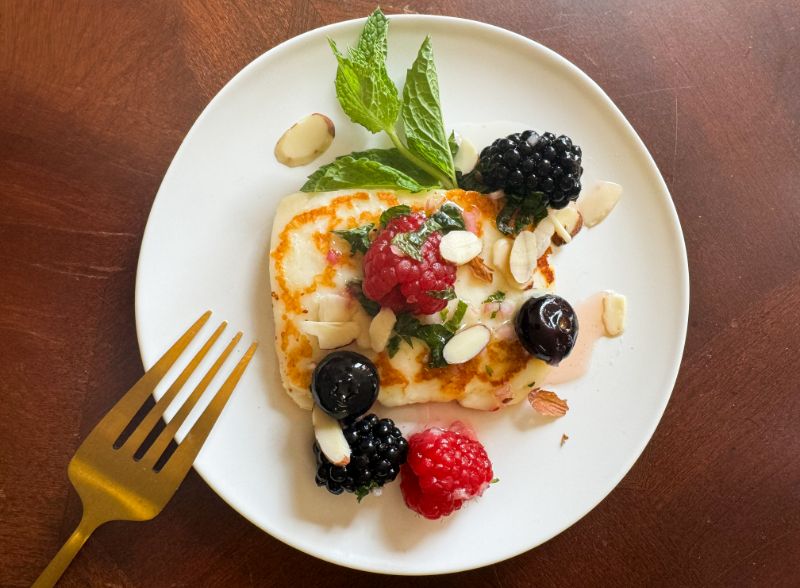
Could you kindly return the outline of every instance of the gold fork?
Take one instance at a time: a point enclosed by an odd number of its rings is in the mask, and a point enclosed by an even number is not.
[[[126,439],[123,434],[158,384],[208,320],[211,314],[210,310],[201,316],[116,404],[95,427],[80,446],[68,466],[68,475],[83,503],[83,514],[79,525],[34,584],[34,588],[54,586],[92,532],[106,522],[117,520],[145,521],[159,514],[185,477],[255,351],[257,343],[252,343],[186,436],[171,455],[164,454],[175,434],[242,336],[241,332],[236,334],[175,415],[149,446],[143,445],[154,433],[154,428],[171,402],[225,329],[225,321],[218,327],[154,406],[148,412]]]

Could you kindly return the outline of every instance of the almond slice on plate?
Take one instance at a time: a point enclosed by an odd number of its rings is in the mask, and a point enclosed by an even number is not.
[[[588,227],[593,227],[606,218],[616,205],[620,198],[622,191],[622,186],[613,182],[601,181],[596,183],[589,192],[581,196],[578,200],[578,207],[583,219],[584,224]]]
[[[494,269],[504,273],[508,273],[508,267],[509,257],[512,246],[512,242],[509,238],[502,237],[495,241],[492,247],[491,264]]]
[[[528,395],[528,400],[532,407],[540,414],[547,416],[552,416],[557,417],[564,416],[568,410],[568,406],[566,400],[561,399],[557,394],[551,391],[543,390],[535,387]]]
[[[517,235],[512,246],[509,258],[509,267],[511,275],[518,284],[525,284],[529,282],[537,265],[537,236],[531,231],[523,230]]]
[[[276,144],[274,153],[277,160],[288,167],[295,167],[308,164],[326,151],[331,144],[335,135],[335,127],[330,118],[319,113],[314,113],[305,117],[290,127],[281,137]]]
[[[613,292],[608,292],[604,294],[602,301],[603,303],[602,321],[608,336],[615,337],[623,333],[625,328],[626,310],[626,296]]]
[[[479,237],[470,231],[460,230],[456,230],[448,233],[441,238],[440,247],[440,253],[444,259],[458,265],[462,265],[467,263],[480,254],[482,247],[482,243]]]
[[[352,321],[340,322],[302,321],[301,328],[305,333],[317,337],[320,349],[326,350],[339,348],[347,345],[359,336],[359,327],[357,323]]]
[[[548,218],[550,219],[553,224],[555,229],[555,233],[552,237],[552,242],[556,245],[560,245],[571,242],[572,238],[579,232],[583,224],[581,215],[577,208],[573,206],[568,206],[560,210],[550,211]]]
[[[487,327],[481,324],[476,324],[457,333],[446,343],[442,351],[445,361],[449,364],[460,364],[465,363],[479,354],[488,344],[491,337],[491,332]]]
[[[312,423],[316,440],[322,452],[334,465],[343,466],[349,464],[351,452],[349,445],[346,440],[340,423],[335,419],[324,412],[319,406],[315,404],[312,409]]]
[[[392,333],[392,330],[396,322],[396,315],[389,307],[383,307],[372,320],[369,327],[369,333],[371,346],[372,350],[378,353],[384,350]]]

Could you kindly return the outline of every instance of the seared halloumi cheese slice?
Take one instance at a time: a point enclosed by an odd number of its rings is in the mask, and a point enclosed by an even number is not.
[[[523,400],[532,387],[542,382],[549,366],[526,353],[515,337],[512,320],[517,308],[529,297],[553,286],[553,272],[544,254],[540,259],[530,284],[518,285],[509,274],[507,257],[496,255],[495,241],[505,238],[494,226],[499,204],[479,193],[454,190],[415,194],[368,191],[311,194],[299,193],[284,197],[277,210],[271,238],[270,271],[278,359],[283,385],[292,399],[302,408],[311,409],[310,381],[314,367],[330,350],[320,348],[319,321],[325,321],[325,329],[343,329],[334,332],[343,340],[354,339],[344,347],[369,357],[376,364],[381,380],[379,401],[388,407],[418,403],[456,401],[466,407],[490,411]],[[411,347],[404,341],[391,359],[385,350],[377,353],[371,347],[369,332],[371,318],[347,292],[347,282],[361,278],[362,254],[351,255],[349,245],[331,231],[357,227],[371,222],[377,227],[382,211],[401,203],[432,214],[447,200],[463,209],[467,227],[481,237],[483,250],[480,257],[490,271],[474,271],[469,264],[458,267],[455,289],[457,297],[470,305],[461,327],[482,323],[493,332],[489,343],[478,355],[466,363],[438,368],[427,367],[427,345],[416,339]],[[498,291],[507,293],[503,303],[484,303],[488,296]],[[440,314],[419,318],[424,322],[441,322]],[[454,310],[458,300],[449,301],[448,311]]]

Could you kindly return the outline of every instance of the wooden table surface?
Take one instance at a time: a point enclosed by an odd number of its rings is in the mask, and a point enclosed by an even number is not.
[[[799,586],[800,580],[800,165],[800,4],[795,0],[640,0],[546,1],[407,0],[383,5],[387,13],[418,12],[475,18],[518,32],[557,50],[594,78],[623,110],[653,154],[671,190],[685,233],[691,273],[691,316],[682,369],[664,418],[641,458],[614,492],[579,523],[539,548],[495,566],[440,578],[380,578],[317,561],[269,537],[228,507],[193,472],[160,517],[147,524],[115,523],[99,529],[65,575],[63,586],[367,586],[379,581],[382,586]],[[276,44],[314,27],[370,13],[373,0],[198,2],[59,1],[54,3],[5,0],[0,7],[0,586],[28,586],[79,520],[80,504],[66,477],[66,464],[82,438],[142,371],[134,329],[134,282],[139,248],[151,203],[176,149],[202,108],[241,67]]]

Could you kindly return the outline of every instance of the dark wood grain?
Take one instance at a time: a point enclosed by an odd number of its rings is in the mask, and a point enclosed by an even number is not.
[[[642,135],[668,182],[683,225],[691,269],[691,317],[682,371],[662,423],[639,461],[615,491],[579,523],[536,550],[489,568],[442,578],[379,578],[317,561],[269,537],[231,510],[193,473],[161,516],[147,524],[113,523],[99,530],[64,576],[63,586],[244,586],[248,585],[415,586],[800,586],[800,176],[800,5],[794,0],[533,1],[411,0],[383,5],[386,11],[447,14],[487,21],[538,40],[569,58],[602,85]],[[81,507],[65,476],[67,462],[82,437],[141,372],[134,327],[133,292],[137,256],[149,209],[162,177],[181,140],[208,100],[245,64],[277,43],[314,27],[371,12],[372,1],[174,2],[83,1],[37,2],[5,0],[0,9],[0,586],[28,586],[75,525]]]

